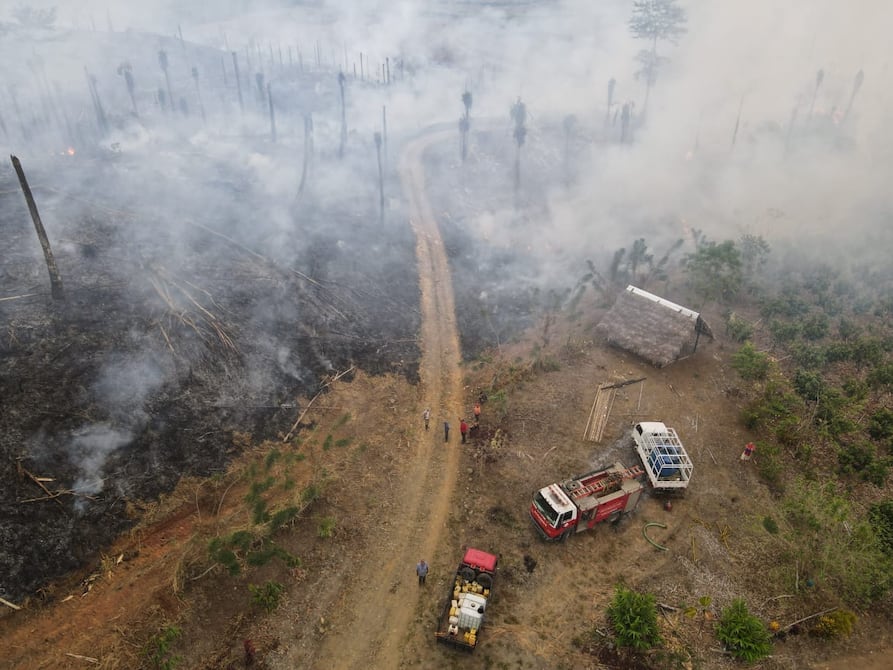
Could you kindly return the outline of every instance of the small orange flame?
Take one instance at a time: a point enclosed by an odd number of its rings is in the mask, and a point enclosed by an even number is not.
[[[69,156],[73,156],[76,153],[74,148],[72,147],[68,147],[66,152]]]

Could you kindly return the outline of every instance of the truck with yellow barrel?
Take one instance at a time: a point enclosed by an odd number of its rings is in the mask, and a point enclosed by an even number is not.
[[[498,556],[473,548],[467,548],[463,558],[456,571],[450,590],[440,617],[435,635],[437,641],[471,652],[476,648],[487,609],[491,601]]]

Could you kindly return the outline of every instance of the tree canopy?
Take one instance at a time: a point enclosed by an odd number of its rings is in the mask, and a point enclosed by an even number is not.
[[[742,281],[742,263],[741,254],[733,241],[729,240],[717,244],[711,241],[702,243],[695,252],[686,256],[684,264],[690,282],[693,288],[705,301],[726,299],[734,295],[739,291]]]
[[[665,40],[675,44],[681,36],[687,32],[685,25],[687,18],[685,10],[677,5],[675,0],[636,0],[633,4],[632,16],[629,22],[630,30],[636,39],[648,39],[653,44],[660,40]]]

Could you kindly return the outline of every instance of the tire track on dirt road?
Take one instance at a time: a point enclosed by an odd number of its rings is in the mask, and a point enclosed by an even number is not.
[[[399,173],[409,204],[410,223],[416,236],[416,251],[421,297],[421,358],[420,371],[423,405],[432,408],[432,431],[425,432],[420,423],[412,432],[415,444],[406,478],[399,491],[381,492],[399,498],[399,509],[407,512],[406,520],[396,519],[387,542],[382,542],[363,560],[373,578],[357,580],[342,598],[352,606],[353,624],[330,632],[323,643],[318,658],[326,660],[326,668],[399,668],[401,655],[420,596],[412,569],[419,557],[434,556],[449,514],[449,506],[455,486],[460,457],[457,425],[450,444],[445,446],[440,436],[444,418],[453,422],[459,416],[462,385],[460,352],[451,277],[445,247],[425,193],[422,157],[426,147],[449,137],[444,131],[424,135],[410,143],[401,156]]]

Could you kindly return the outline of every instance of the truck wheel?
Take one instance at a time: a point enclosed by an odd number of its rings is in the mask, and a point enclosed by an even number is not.
[[[609,517],[608,521],[610,525],[616,528],[622,518],[622,514],[620,512],[616,512]]]
[[[487,573],[478,573],[476,580],[481,587],[485,589],[490,589],[492,586],[492,576]]]
[[[561,543],[566,543],[572,531],[568,530],[567,530],[560,536],[558,541]]]
[[[459,573],[463,580],[470,583],[474,581],[475,577],[475,573],[473,569],[465,567]]]

